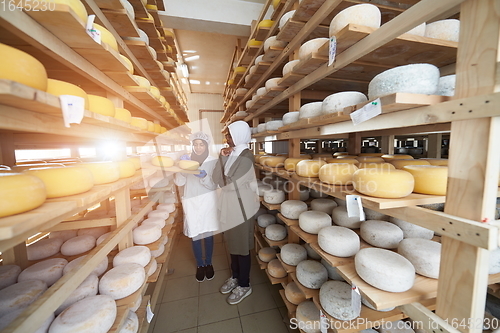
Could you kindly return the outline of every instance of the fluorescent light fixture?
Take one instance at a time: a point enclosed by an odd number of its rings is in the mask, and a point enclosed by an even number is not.
[[[181,82],[184,84],[187,84],[188,82],[186,78],[181,78]]]
[[[206,85],[210,85],[210,81],[206,81],[205,83]]]
[[[199,55],[195,55],[193,56],[189,56],[191,57],[184,58],[184,61],[188,62],[189,61],[197,60],[201,57]]]
[[[197,52],[198,51],[192,50],[184,50],[183,53],[192,54]]]
[[[186,78],[190,77],[189,76],[189,73],[188,66],[184,63],[183,62],[180,66],[181,71],[183,76]]]
[[[192,84],[200,84],[202,83],[198,80],[190,80],[188,81]]]

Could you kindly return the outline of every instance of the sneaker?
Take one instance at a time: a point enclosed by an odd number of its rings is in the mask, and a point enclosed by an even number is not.
[[[203,282],[205,279],[205,267],[203,266],[199,267],[197,267],[196,278],[197,281],[199,282]]]
[[[212,265],[209,265],[205,266],[205,276],[207,280],[212,280],[214,277],[214,269]]]
[[[238,286],[238,280],[235,278],[230,277],[230,278],[227,279],[220,289],[220,292],[223,294],[227,294],[229,293]]]
[[[252,289],[251,286],[247,287],[245,287],[237,286],[232,292],[232,294],[227,298],[227,302],[232,305],[240,303],[241,301],[252,293]]]

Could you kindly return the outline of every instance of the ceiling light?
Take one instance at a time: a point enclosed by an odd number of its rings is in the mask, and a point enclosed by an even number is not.
[[[190,77],[189,76],[189,71],[188,66],[184,63],[183,62],[180,66],[181,71],[183,76],[186,78]]]
[[[183,53],[185,53],[192,54],[198,52],[194,50],[184,50]]]
[[[201,57],[198,55],[193,55],[195,56],[191,56],[184,59],[184,61],[188,62],[189,61],[197,60]]]
[[[188,81],[192,84],[200,84],[202,83],[198,80],[190,80]]]
[[[210,85],[210,81],[206,81],[205,83],[206,85]]]

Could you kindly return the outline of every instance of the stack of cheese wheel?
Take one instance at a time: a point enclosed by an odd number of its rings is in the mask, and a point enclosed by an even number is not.
[[[386,221],[374,220],[367,220],[361,224],[360,229],[360,235],[363,239],[365,241],[371,245],[382,248],[390,249],[394,249],[398,247],[399,243],[403,240],[403,231],[399,227],[392,223]]]
[[[406,171],[413,175],[415,181],[414,192],[423,194],[438,195],[446,195],[447,184],[448,176],[448,166],[420,165],[409,165],[402,168]]]
[[[102,295],[107,295],[116,300],[121,299],[130,295],[137,291],[143,284],[146,278],[146,274],[144,269],[140,264],[134,263],[124,263],[126,264],[121,264],[113,268],[104,274],[99,281],[99,293]]]
[[[384,198],[401,198],[409,195],[413,191],[414,185],[414,178],[411,173],[401,170],[392,170],[373,168],[364,168],[356,171],[353,175],[353,184],[356,191],[366,195]]]
[[[347,185],[352,183],[352,179],[353,175],[358,169],[356,165],[348,163],[334,163],[328,164],[322,166],[319,171],[319,178],[322,182],[334,185]]]
[[[430,165],[430,163],[428,161],[420,159],[395,159],[388,161],[397,169],[403,169],[404,171],[404,167],[408,165]]]
[[[69,95],[81,97],[85,100],[85,109],[88,110],[89,108],[89,101],[87,93],[79,87],[73,84],[67,82],[51,79],[47,79],[47,92],[54,95],[58,96],[63,95]]]
[[[42,180],[45,185],[47,196],[47,198],[54,198],[78,194],[86,192],[92,188],[94,184],[94,180],[91,171],[83,167],[56,167],[50,168],[35,168],[24,171],[24,173],[34,176]]]
[[[320,168],[326,164],[326,162],[322,160],[302,160],[296,164],[295,171],[298,176],[305,177],[318,177],[319,175]]]
[[[47,196],[47,193],[45,185],[43,181],[34,175],[13,173],[0,173],[0,182],[3,184],[0,188],[0,217],[3,217],[25,212],[38,207],[44,203]]]
[[[377,6],[369,4],[362,4],[358,5],[351,6],[339,12],[332,20],[329,27],[329,37],[335,36],[345,27],[349,24],[353,24],[375,28],[376,29],[380,27],[381,23],[381,14],[379,9]]]

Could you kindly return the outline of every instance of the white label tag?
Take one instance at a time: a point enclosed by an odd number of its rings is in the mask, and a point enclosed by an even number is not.
[[[328,333],[328,319],[324,313],[320,309],[320,329],[321,333]]]
[[[360,221],[364,221],[365,220],[365,216],[362,205],[361,197],[358,195],[346,195],[346,203],[348,215],[348,217],[359,217]]]
[[[152,323],[151,322],[154,316],[154,314],[151,309],[151,305],[149,300],[148,303],[146,307],[146,315],[148,323]]]
[[[87,20],[86,27],[86,31],[87,33],[96,43],[101,44],[101,33],[99,30],[95,29],[94,28],[93,24],[94,24],[95,15],[89,15]]]
[[[71,123],[80,124],[84,116],[85,104],[85,99],[81,97],[77,96],[69,95],[59,95],[63,117],[64,125],[69,128]]]
[[[334,62],[336,54],[336,50],[337,46],[336,38],[337,37],[333,36],[330,38],[329,51],[329,59],[328,66],[331,66]]]
[[[351,289],[351,306],[354,313],[359,313],[361,309],[361,296],[359,290],[356,285],[352,284]]]
[[[382,107],[381,103],[380,98],[377,99],[367,104],[360,109],[350,114],[350,116],[355,126],[370,119],[373,118],[382,113]]]

